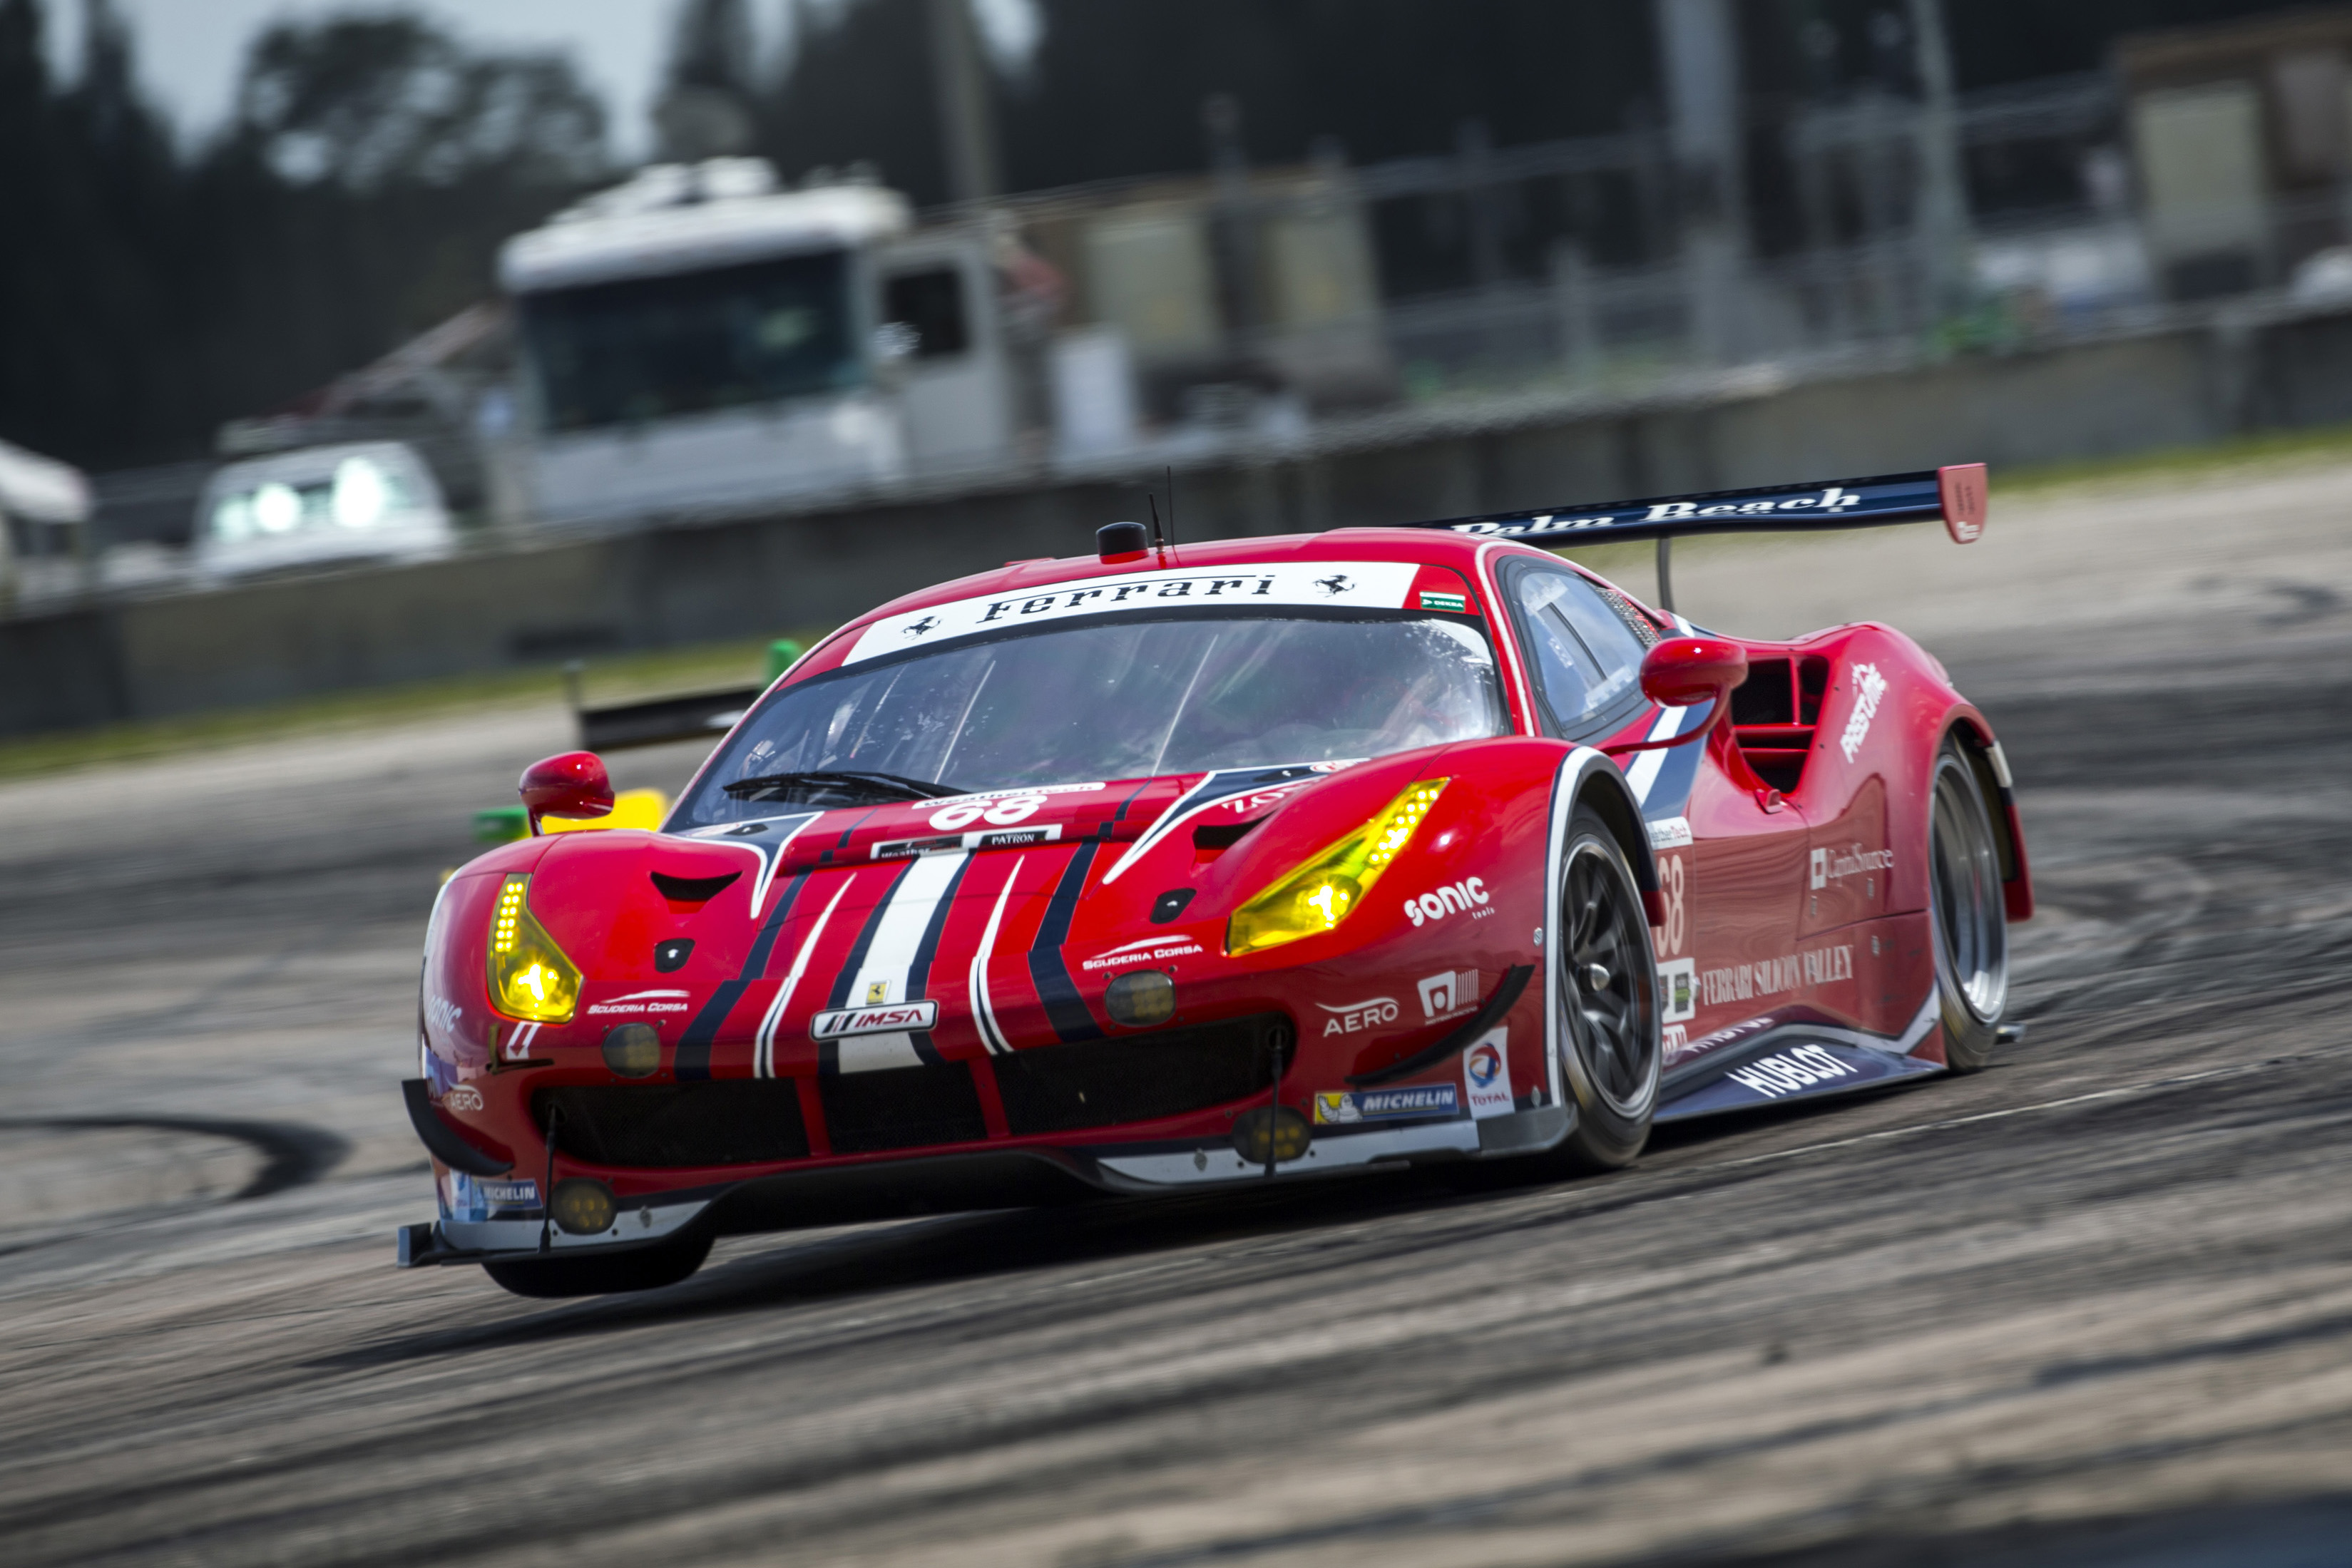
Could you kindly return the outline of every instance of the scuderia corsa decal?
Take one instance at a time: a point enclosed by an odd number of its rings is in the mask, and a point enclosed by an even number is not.
[[[1405,608],[1420,566],[1405,562],[1288,562],[1260,566],[1203,570],[1175,569],[1095,578],[1014,593],[977,597],[886,618],[868,625],[842,662],[845,665],[914,648],[1025,626],[1102,614],[1217,607],[1255,608],[1309,606],[1392,610]]]

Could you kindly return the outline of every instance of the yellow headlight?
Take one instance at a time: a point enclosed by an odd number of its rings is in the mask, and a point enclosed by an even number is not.
[[[529,911],[526,897],[530,876],[519,873],[507,877],[498,896],[487,948],[488,987],[494,1008],[509,1017],[530,1021],[561,1024],[572,1019],[579,995],[583,976]]]
[[[1443,778],[1414,783],[1362,828],[1330,845],[1310,860],[1256,894],[1230,918],[1225,946],[1229,956],[1251,952],[1329,931],[1345,919],[1409,842],[1449,780]]]

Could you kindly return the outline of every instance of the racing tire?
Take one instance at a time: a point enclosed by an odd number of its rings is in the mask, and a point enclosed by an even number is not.
[[[553,1299],[646,1291],[678,1283],[695,1273],[711,1250],[712,1239],[704,1235],[604,1256],[560,1256],[486,1262],[481,1266],[491,1280],[510,1293],[532,1299]]]
[[[1640,890],[1624,852],[1598,812],[1580,803],[1570,815],[1561,864],[1552,1006],[1558,1008],[1562,1074],[1576,1110],[1574,1125],[1554,1157],[1571,1172],[1618,1169],[1634,1160],[1647,1142],[1664,1070],[1655,956]]]
[[[1932,948],[1948,1068],[1955,1072],[1973,1072],[1990,1064],[2008,993],[2006,914],[1999,845],[1979,772],[1958,735],[1947,737],[1937,758],[1930,793],[1929,876]]]

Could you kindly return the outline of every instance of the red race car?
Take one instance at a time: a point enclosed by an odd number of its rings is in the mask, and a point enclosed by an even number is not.
[[[441,1218],[400,1232],[402,1264],[478,1262],[511,1291],[552,1296],[655,1286],[691,1273],[719,1235],[859,1219],[1322,1176],[1427,1162],[1521,1158],[1591,1170],[1632,1161],[1654,1124],[1982,1066],[2002,1030],[2008,922],[2032,913],[2024,846],[1999,743],[1933,657],[1887,626],[1852,624],[1788,643],[1727,639],[1654,609],[1532,543],[1942,518],[1963,542],[1982,527],[1982,468],[1174,549],[1134,523],[1106,527],[1098,557],[1018,563],[885,605],[810,650],[730,730],[658,830],[538,834],[541,817],[593,818],[612,798],[600,761],[577,752],[536,764],[521,781],[534,836],[488,852],[446,883],[427,931],[411,1118],[434,1157]]]

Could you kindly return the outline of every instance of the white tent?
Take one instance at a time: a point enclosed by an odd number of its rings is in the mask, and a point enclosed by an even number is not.
[[[78,524],[87,521],[91,508],[88,482],[78,469],[0,441],[0,511],[37,522]]]
[[[70,466],[0,441],[0,607],[14,600],[16,572],[8,517],[12,515],[37,523],[85,526],[92,509],[89,486],[83,474]]]

